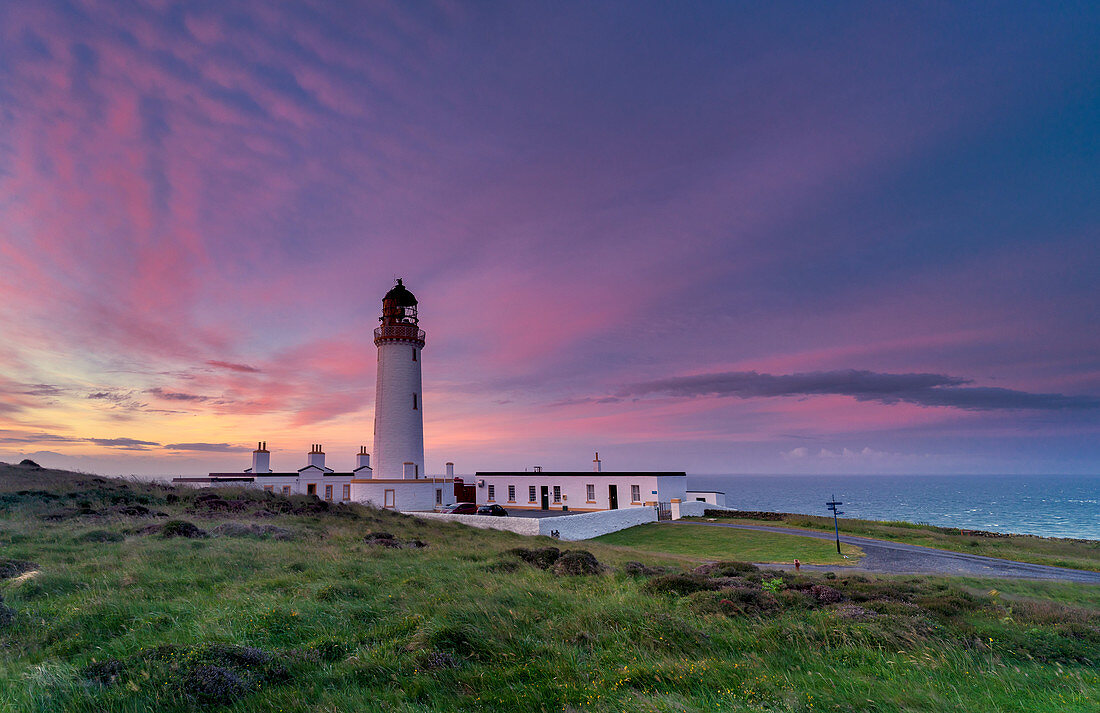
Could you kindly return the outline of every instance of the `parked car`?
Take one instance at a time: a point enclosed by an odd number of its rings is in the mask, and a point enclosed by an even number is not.
[[[503,516],[507,516],[508,514],[505,508],[504,508],[498,504],[492,504],[490,505],[483,505],[477,508],[476,514],[480,515]]]
[[[451,514],[477,514],[478,510],[478,506],[474,503],[458,503],[442,508],[440,512]]]

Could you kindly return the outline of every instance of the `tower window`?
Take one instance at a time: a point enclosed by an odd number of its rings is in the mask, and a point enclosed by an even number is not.
[[[413,409],[416,410],[418,409],[418,398],[416,393],[413,393],[412,397],[413,403]]]
[[[412,361],[417,361],[417,351],[415,347],[413,347],[412,350]]]

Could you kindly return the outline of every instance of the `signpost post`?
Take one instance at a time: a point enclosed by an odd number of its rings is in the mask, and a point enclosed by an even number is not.
[[[826,503],[828,509],[833,512],[834,518],[834,527],[836,538],[836,545],[838,554],[841,554],[841,544],[839,538],[838,516],[845,513],[837,508],[844,503],[835,500],[835,495],[833,495],[832,500]]]

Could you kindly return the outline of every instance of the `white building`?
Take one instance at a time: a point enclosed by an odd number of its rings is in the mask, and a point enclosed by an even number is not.
[[[539,470],[512,472],[476,472],[475,477],[477,504],[499,504],[509,510],[563,510],[584,512],[666,504],[686,499],[686,472],[583,472],[547,471]]]

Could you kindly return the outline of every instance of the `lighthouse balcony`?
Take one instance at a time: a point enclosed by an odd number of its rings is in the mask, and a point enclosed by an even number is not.
[[[425,332],[413,324],[391,324],[377,327],[374,331],[374,340],[376,344],[387,341],[394,341],[411,342],[423,347],[425,342]]]

